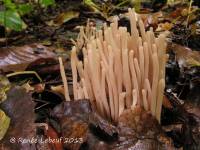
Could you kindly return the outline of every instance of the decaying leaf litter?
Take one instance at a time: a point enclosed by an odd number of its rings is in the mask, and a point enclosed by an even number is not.
[[[0,41],[1,46],[0,59],[1,72],[0,81],[0,97],[1,101],[0,108],[0,146],[2,150],[23,149],[53,149],[57,150],[64,149],[122,149],[195,149],[200,149],[200,137],[199,80],[200,48],[198,40],[200,36],[199,13],[199,2],[166,1],[138,1],[134,2],[126,1],[82,1],[78,2],[57,0],[55,4],[44,7],[38,5],[32,15],[27,14],[21,17],[26,24],[26,28],[19,32],[4,27],[5,23],[0,25],[3,34]],[[159,67],[157,75],[160,79],[156,85],[162,87],[155,91],[156,71],[155,66]],[[40,142],[49,139],[61,139],[53,142]],[[9,142],[12,137],[20,141],[14,143]],[[166,56],[158,50],[166,48]],[[137,15],[129,16],[135,8]],[[36,142],[32,143],[26,139],[34,138]],[[163,62],[159,58],[156,64],[156,57],[163,58]],[[166,84],[162,94],[160,90]],[[165,36],[166,40],[160,42]]]

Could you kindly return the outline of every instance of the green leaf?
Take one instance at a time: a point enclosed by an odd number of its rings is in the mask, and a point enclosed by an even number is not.
[[[16,7],[15,3],[12,2],[12,0],[3,0],[3,2],[6,8],[14,10],[16,9]]]
[[[0,11],[0,24],[1,24],[6,27],[12,29],[16,31],[21,31],[21,30],[26,28],[26,25],[20,17],[18,13],[17,12],[17,11],[12,10],[9,10],[5,11]]]
[[[21,16],[22,16],[31,12],[33,9],[32,5],[28,3],[29,4],[19,4],[18,7],[18,11]]]
[[[55,4],[55,0],[39,0],[40,5],[43,7],[47,7],[51,5],[54,5]]]

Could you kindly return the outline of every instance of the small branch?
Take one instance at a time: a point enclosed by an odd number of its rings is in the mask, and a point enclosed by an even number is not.
[[[8,78],[13,76],[27,74],[34,74],[41,83],[42,81],[42,80],[40,76],[39,76],[37,72],[33,71],[19,71],[21,72],[17,72],[11,73],[6,75],[7,78],[8,76]]]

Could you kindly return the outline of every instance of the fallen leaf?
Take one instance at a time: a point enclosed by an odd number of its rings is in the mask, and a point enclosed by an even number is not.
[[[61,94],[64,95],[64,86],[62,85],[59,85],[55,86],[51,86],[51,90],[53,91]]]
[[[172,105],[167,97],[167,96],[164,95],[163,102],[163,106],[169,108],[169,109],[172,108]]]
[[[64,148],[66,148],[72,150],[79,150],[80,147],[83,142],[86,142],[87,138],[87,134],[89,129],[88,126],[89,117],[89,113],[91,113],[91,109],[90,104],[86,101],[79,100],[77,101],[71,101],[62,103],[54,108],[54,109],[51,114],[51,115],[53,118],[57,118],[59,122],[58,122],[60,127],[61,133],[60,133],[63,138],[67,140],[71,138],[72,139],[78,140],[78,142],[74,143],[75,141],[70,142],[66,141],[64,141]],[[57,131],[58,133],[58,128]]]
[[[29,82],[26,83],[21,86],[26,90],[26,92],[34,91],[32,90],[34,90],[34,86],[33,88],[29,83]]]
[[[52,26],[57,26],[55,27],[60,26],[62,25],[62,24],[67,22],[72,19],[75,18],[79,17],[79,12],[75,11],[67,11],[69,12],[64,12],[58,15],[55,19],[45,23],[47,23],[47,25]]]
[[[45,89],[45,84],[40,83],[33,86],[34,87],[34,91],[38,93],[40,93],[44,91]]]
[[[10,119],[0,108],[0,141],[1,141],[6,133],[7,129],[8,130],[10,123]]]
[[[5,136],[1,142],[0,145],[1,149],[3,147],[4,150],[12,150],[16,149],[25,150],[29,149],[30,150],[35,146],[35,144],[18,142],[21,139],[27,139],[36,138],[36,127],[34,123],[35,116],[34,113],[34,104],[33,102],[30,94],[26,93],[25,89],[18,87],[14,87],[8,92],[8,96],[7,100],[0,104],[0,108],[11,118],[10,126]],[[9,142],[11,138],[15,138],[17,140],[16,143]]]
[[[174,148],[172,144],[172,140],[165,135],[163,130],[154,117],[152,117],[150,113],[146,112],[142,109],[138,108],[134,110],[125,110],[119,119],[118,125],[114,126],[110,123],[102,118],[92,109],[88,100],[79,100],[75,101],[71,101],[62,103],[54,108],[54,109],[51,113],[52,118],[58,122],[51,123],[59,134],[63,137],[68,139],[73,138],[77,139],[81,138],[81,142],[76,144],[72,142],[73,143],[64,143],[64,148],[72,150],[77,150],[83,147],[89,150],[99,150],[99,148],[106,150],[120,150],[131,149],[135,150],[137,149],[146,150],[144,149],[152,150],[161,148],[164,149]]]
[[[37,102],[36,105],[35,111],[38,113],[38,111],[41,112],[39,111],[44,111],[45,109],[50,110],[48,109],[53,109],[56,105],[62,103],[60,102],[64,101],[64,96],[60,95],[61,94],[45,89],[47,90],[39,91],[34,91],[36,92],[32,93],[32,97],[35,102]],[[38,121],[41,122],[41,121],[42,120]],[[45,119],[47,119],[46,117]],[[43,121],[45,121],[44,119]]]
[[[83,3],[83,4],[91,10],[97,13],[101,12],[100,11],[100,9],[98,5],[91,0],[84,0]]]
[[[55,139],[59,139],[58,135],[54,129],[50,126],[47,127],[49,128],[45,130],[45,134],[47,137],[48,138]],[[49,144],[51,148],[51,149],[58,150],[63,150],[62,140],[59,140],[53,143],[49,143]]]
[[[174,52],[175,52],[180,69],[181,68],[185,67],[189,67],[200,66],[200,52],[198,51],[194,51],[187,47],[186,47],[176,44],[173,43],[171,46],[171,50],[172,48]]]
[[[139,149],[144,150],[148,149],[149,150],[162,149],[166,150],[170,149],[174,149],[174,147],[171,139],[166,136],[155,118],[149,113],[138,107],[133,110],[129,109],[125,110],[119,118],[118,126],[117,126],[119,130],[119,139],[116,143],[112,144],[112,149],[117,150],[121,150],[128,149],[135,150]]]
[[[56,78],[60,72],[60,70],[58,60],[54,59],[56,58],[49,57],[51,58],[40,58],[32,62],[27,66],[26,70],[29,71],[34,71],[38,73],[41,77],[49,75],[56,75]],[[67,71],[67,67],[68,69],[70,64],[66,62],[64,63],[67,73],[69,72],[69,69]]]
[[[91,114],[89,119],[89,123],[96,128],[99,128],[99,131],[101,131],[103,135],[104,132],[104,138],[112,140],[116,140],[118,135],[118,131],[119,132],[116,126],[112,125],[111,123],[106,120],[105,120],[100,116],[96,113],[95,112]]]
[[[8,78],[5,78],[7,77],[2,74],[0,74],[0,103],[5,100],[7,99],[7,94],[6,94],[8,90],[9,90],[11,86],[9,81]]]
[[[168,31],[172,29],[173,25],[172,23],[167,22],[165,23],[160,23],[158,27],[159,29],[160,27],[160,30],[157,29],[156,31],[160,31],[161,30],[161,31],[165,30],[163,31]]]
[[[186,149],[194,149],[194,150],[199,148],[200,144],[198,141],[200,141],[200,112],[199,105],[196,105],[190,101],[187,101],[183,104],[181,103],[179,98],[173,93],[171,92],[167,92],[166,94],[170,101],[173,106],[173,108],[168,108],[164,110],[162,121],[164,125],[163,128],[166,132],[167,136],[172,138],[176,147]]]
[[[55,57],[55,54],[49,50],[51,49],[40,44],[36,44],[36,43],[34,44],[26,45],[22,46],[14,47],[16,46],[5,48],[0,48],[1,53],[0,54],[0,68],[4,71],[6,72],[11,71],[24,71],[28,64],[36,60],[36,59],[43,58]]]
[[[61,136],[65,139],[64,148],[72,150],[78,150],[85,147],[85,149],[92,150],[99,150],[100,146],[103,149],[109,150],[108,143],[107,145],[106,141],[109,142],[115,140],[116,140],[117,130],[117,128],[107,121],[102,118],[93,110],[92,109],[89,100],[79,100],[75,101],[72,101],[64,102],[55,107],[51,113],[51,117],[58,123],[52,123],[52,120],[51,123],[52,125]]]

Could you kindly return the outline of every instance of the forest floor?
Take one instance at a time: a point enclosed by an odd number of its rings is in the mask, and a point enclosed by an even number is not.
[[[100,0],[90,1],[56,0],[55,4],[44,8],[38,7],[30,13],[21,17],[27,27],[19,32],[5,27],[0,23],[0,150],[10,150],[17,149],[30,150],[35,149],[60,150],[64,149],[74,150],[83,149],[87,150],[102,149],[137,149],[138,147],[142,149],[155,149],[155,144],[161,146],[156,148],[167,149],[163,143],[169,142],[173,149],[200,150],[200,11],[199,2],[195,0],[191,7],[189,2],[183,3],[179,1],[170,3],[163,1],[144,2],[140,4],[124,3],[120,1],[106,1]],[[130,128],[116,127],[116,125],[102,118],[91,108],[88,100],[76,101],[67,103],[64,109],[60,104],[64,101],[62,81],[59,64],[57,57],[61,56],[63,59],[66,73],[70,89],[68,90],[72,95],[72,76],[70,62],[70,58],[71,48],[77,41],[81,26],[89,26],[101,29],[105,23],[110,24],[114,16],[117,15],[119,19],[118,26],[126,26],[130,32],[129,20],[126,13],[129,7],[135,7],[136,11],[143,21],[146,30],[152,29],[156,35],[165,31],[169,32],[167,39],[168,44],[167,49],[169,56],[166,66],[166,83],[163,107],[161,115],[161,123],[160,125],[151,117],[143,121],[140,115],[137,111],[134,115],[139,116],[139,121],[145,132],[147,128],[151,128],[156,135],[163,135],[157,139],[149,139],[149,135],[140,132],[133,136],[127,135],[127,143],[120,144],[120,130],[128,133]],[[30,145],[27,141],[21,142],[15,140],[20,137],[25,137],[28,139],[32,137],[46,138],[58,138],[64,133],[67,138],[67,143],[42,143]],[[130,132],[135,134],[136,124]],[[4,5],[0,3],[0,11],[4,9]],[[66,117],[58,117],[59,113]],[[9,140],[15,136],[14,142]],[[147,113],[140,109],[140,113]],[[79,54],[80,59],[83,54]],[[125,113],[122,117],[126,118]],[[48,123],[48,129],[45,128]],[[61,133],[61,128],[64,129]],[[72,137],[72,142],[69,141]]]

